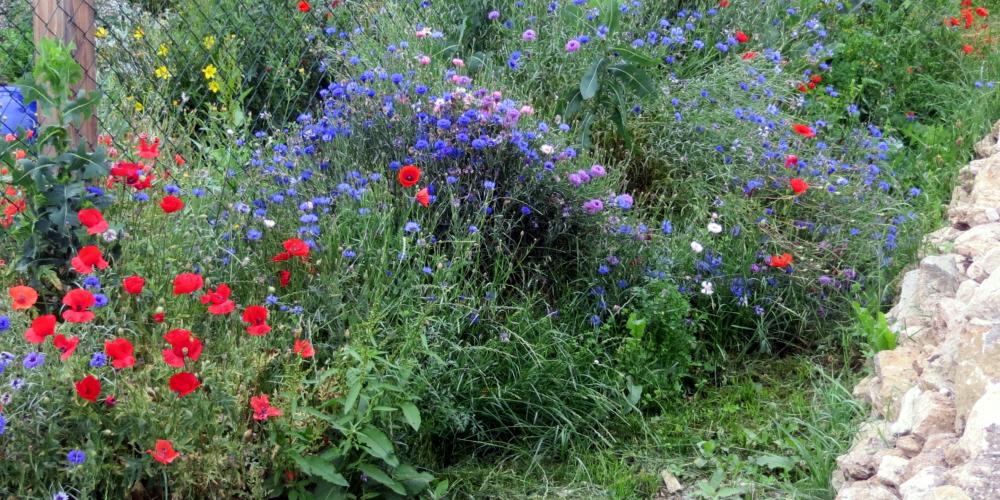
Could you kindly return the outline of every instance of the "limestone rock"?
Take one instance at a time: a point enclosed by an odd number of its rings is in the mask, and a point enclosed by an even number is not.
[[[929,496],[930,492],[938,486],[944,484],[945,480],[944,476],[947,470],[943,467],[937,466],[933,466],[923,468],[917,472],[909,479],[899,486],[899,491],[903,500],[916,499],[921,499]]]
[[[997,138],[1000,136],[1000,120],[993,127],[990,133],[988,134],[974,145],[974,150],[978,158],[985,158],[1000,153],[1000,139]]]
[[[973,297],[968,303],[965,312],[966,317],[970,319],[974,318],[990,320],[1000,318],[1000,272],[994,272],[978,286]]]
[[[659,473],[664,483],[664,488],[667,493],[673,494],[677,493],[684,488],[674,474],[667,470],[663,470]]]
[[[955,254],[945,254],[925,257],[920,263],[921,293],[927,294],[932,293],[947,295],[953,295],[957,289],[962,275],[957,263],[965,258]]]
[[[1000,246],[1000,223],[992,223],[975,226],[964,232],[955,239],[954,246],[954,251],[959,254],[968,257],[972,257],[983,254],[992,249]]]
[[[841,490],[836,497],[837,500],[898,500],[900,497],[894,493],[891,489],[881,484],[874,482],[857,482],[848,487]]]
[[[921,439],[912,435],[906,435],[896,439],[896,448],[903,452],[907,457],[911,457],[915,456],[921,452],[923,447],[923,443]]]
[[[912,433],[919,437],[926,438],[933,434],[949,432],[953,429],[956,413],[954,402],[946,396],[938,392],[930,391],[924,391],[917,398],[913,423]]]
[[[966,457],[974,458],[986,453],[1000,455],[1000,384],[990,384],[986,389],[983,395],[972,408],[967,419],[964,432],[957,445]]]
[[[982,282],[992,274],[996,269],[1000,268],[1000,247],[988,251],[983,254],[975,256],[966,271],[966,275],[970,278],[978,282]]]
[[[836,459],[839,468],[849,480],[862,480],[870,478],[875,474],[878,464],[879,457],[875,456],[878,452],[887,446],[888,431],[886,422],[875,423],[865,422],[861,427],[854,443],[850,450]]]
[[[899,413],[899,400],[902,396],[916,381],[917,375],[913,368],[913,363],[921,353],[918,346],[912,343],[903,343],[893,350],[881,351],[876,354],[874,362],[878,383],[873,392],[873,402],[877,410],[888,419],[895,420]]]
[[[1000,156],[993,156],[975,160],[965,167],[974,178],[971,186],[958,186],[949,211],[949,218],[953,224],[978,225],[996,222],[1000,219],[997,209],[1000,205]]]
[[[960,333],[954,372],[954,386],[957,415],[957,422],[961,422],[968,416],[974,405],[984,397],[986,402],[993,401],[986,388],[991,385],[1000,384],[1000,322],[972,320]]]
[[[931,491],[931,494],[929,500],[972,500],[964,490],[955,486],[947,485],[940,486]]]
[[[891,455],[887,455],[882,457],[876,473],[876,479],[883,484],[894,487],[896,487],[902,482],[902,478],[907,468],[909,461],[905,458]]]

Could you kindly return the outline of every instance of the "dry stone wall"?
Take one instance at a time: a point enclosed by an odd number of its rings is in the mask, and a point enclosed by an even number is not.
[[[887,315],[892,327],[901,336],[897,349],[878,353],[874,358],[874,374],[860,382],[853,393],[871,404],[873,417],[863,424],[849,452],[839,457],[833,479],[840,500],[1000,499],[1000,120],[988,136],[974,146],[977,158],[961,170],[949,211],[950,225],[926,236],[928,255],[902,279],[899,301]]]

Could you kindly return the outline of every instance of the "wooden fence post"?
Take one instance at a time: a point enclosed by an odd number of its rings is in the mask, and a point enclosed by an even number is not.
[[[75,86],[74,90],[84,89],[89,92],[97,90],[96,71],[96,35],[94,0],[32,0],[34,11],[33,27],[36,46],[41,38],[48,37],[59,39],[66,43],[75,43],[74,57],[83,70],[84,76],[81,82]],[[97,145],[97,124],[96,117],[91,116],[79,130],[71,131],[74,143],[81,139],[92,146]],[[40,115],[39,120],[45,119]]]

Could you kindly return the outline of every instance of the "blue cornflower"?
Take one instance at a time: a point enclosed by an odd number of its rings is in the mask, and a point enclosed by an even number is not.
[[[410,233],[420,232],[421,228],[420,225],[413,221],[408,221],[404,226],[404,231]]]
[[[28,369],[33,369],[43,364],[45,358],[45,354],[40,352],[31,352],[25,356],[23,362],[23,366]]]
[[[105,366],[107,360],[106,355],[102,352],[95,352],[92,356],[88,366],[92,367],[97,368]]]
[[[93,295],[95,302],[95,307],[100,308],[105,307],[109,303],[109,299],[105,294],[97,293]]]
[[[90,289],[99,289],[101,285],[99,277],[93,276],[87,276],[83,281],[84,287]]]
[[[10,327],[10,322],[9,317],[4,315],[0,315],[0,332],[7,331]]]
[[[82,450],[76,449],[70,450],[67,455],[67,458],[70,463],[74,465],[80,465],[84,463],[86,459],[86,454]]]
[[[673,230],[672,223],[668,220],[664,220],[661,226],[661,231],[662,229],[663,234],[667,235],[671,234]]]

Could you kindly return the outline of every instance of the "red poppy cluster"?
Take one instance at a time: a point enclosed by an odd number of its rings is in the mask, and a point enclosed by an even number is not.
[[[993,41],[990,33],[990,25],[986,20],[990,15],[989,11],[986,7],[978,6],[973,6],[972,0],[962,0],[960,4],[961,8],[958,16],[953,16],[945,17],[944,22],[945,26],[952,27],[960,27],[969,32],[964,38],[968,38],[971,43],[964,43],[961,49],[966,55],[970,55],[977,49],[973,44],[985,47],[989,46]],[[982,19],[982,22],[976,23],[977,18]]]

